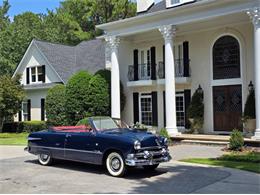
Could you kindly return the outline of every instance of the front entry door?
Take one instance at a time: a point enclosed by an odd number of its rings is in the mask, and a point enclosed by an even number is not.
[[[214,130],[217,131],[231,131],[235,128],[241,130],[242,130],[242,125],[241,121],[242,113],[242,94],[241,85],[234,85],[230,86],[219,86],[213,87],[213,94],[214,126]]]

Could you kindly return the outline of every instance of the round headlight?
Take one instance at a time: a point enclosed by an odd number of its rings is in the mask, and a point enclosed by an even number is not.
[[[164,145],[168,145],[168,139],[166,138],[165,137],[163,143],[164,141]]]
[[[140,141],[136,140],[134,143],[134,149],[138,150],[141,149],[141,145]]]

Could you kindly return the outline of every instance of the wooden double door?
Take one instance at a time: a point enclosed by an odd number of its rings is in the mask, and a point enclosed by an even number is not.
[[[241,120],[242,114],[242,90],[241,85],[232,85],[228,86],[217,86],[213,87],[213,100],[214,122],[214,130],[217,131],[231,131],[235,128],[241,130],[242,130],[242,124]]]

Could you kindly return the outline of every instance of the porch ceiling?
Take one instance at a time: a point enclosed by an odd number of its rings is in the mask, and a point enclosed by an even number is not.
[[[187,34],[196,33],[213,29],[222,28],[226,28],[234,26],[243,23],[250,23],[250,20],[247,14],[243,12],[239,13],[236,13],[224,16],[220,16],[213,19],[204,20],[180,25],[177,26],[176,36],[178,37]],[[121,36],[122,39],[127,41],[136,42],[159,39],[163,40],[163,38],[158,29],[152,29],[154,30],[149,30],[145,32],[141,32],[130,35]]]

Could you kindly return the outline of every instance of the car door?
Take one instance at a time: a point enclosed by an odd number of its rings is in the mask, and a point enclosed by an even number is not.
[[[65,143],[65,158],[71,160],[79,161],[82,162],[86,162],[90,163],[99,164],[98,160],[100,155],[100,151],[97,148],[98,144],[96,142],[96,136],[94,133],[90,132],[86,132],[82,133],[68,133],[66,134]]]
[[[51,153],[53,158],[63,159],[64,157],[64,149],[65,133],[63,132],[53,132],[49,133],[42,137],[44,138],[43,148],[50,150]]]

